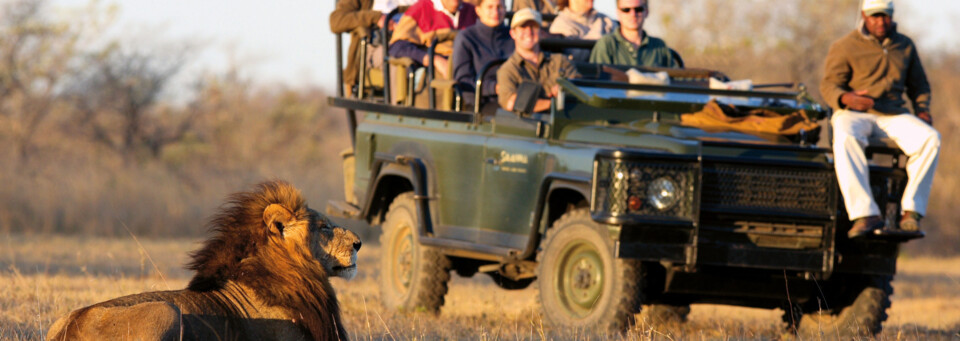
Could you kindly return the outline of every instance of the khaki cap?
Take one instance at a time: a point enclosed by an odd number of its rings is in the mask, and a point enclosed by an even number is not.
[[[542,17],[540,13],[530,8],[525,8],[516,12],[513,16],[511,22],[511,29],[521,25],[529,21],[535,21],[538,25],[542,25]]]

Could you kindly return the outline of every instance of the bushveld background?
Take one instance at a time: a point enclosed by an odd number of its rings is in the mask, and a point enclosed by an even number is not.
[[[350,145],[343,113],[325,104],[334,89],[258,84],[243,76],[244,64],[233,65],[225,72],[183,73],[203,48],[188,40],[149,45],[109,37],[114,8],[93,4],[65,17],[53,17],[44,0],[0,0],[0,339],[39,338],[54,317],[76,307],[118,295],[140,291],[182,287],[190,275],[182,270],[183,257],[205,233],[204,224],[226,195],[267,179],[286,179],[300,188],[315,208],[342,196],[339,152]],[[817,98],[822,62],[830,43],[852,29],[858,1],[825,0],[737,1],[689,0],[657,2],[657,20],[665,29],[662,37],[683,55],[687,66],[722,70],[733,79],[753,78],[754,83],[803,82]],[[960,96],[960,52],[950,47],[920,49],[934,92],[934,125],[943,136],[941,157],[925,228],[929,237],[905,245],[891,321],[883,339],[938,337],[957,339],[959,312],[960,263],[954,258],[960,245],[960,211],[953,208],[960,179]],[[482,280],[456,280],[441,317],[395,316],[380,310],[374,282],[377,250],[365,246],[359,286],[336,283],[352,328],[365,338],[456,338],[519,339],[548,337],[584,338],[574,331],[564,334],[541,330],[531,299],[522,291],[502,293]],[[760,339],[785,337],[770,312],[738,311],[739,322],[724,321],[722,308],[697,307],[691,323],[669,329],[637,328],[634,337],[661,339],[713,338]],[[925,27],[903,27],[917,42],[924,40]],[[376,230],[361,231],[366,241],[375,241]],[[471,294],[474,289],[490,294],[482,300]],[[146,239],[143,249],[130,235]]]

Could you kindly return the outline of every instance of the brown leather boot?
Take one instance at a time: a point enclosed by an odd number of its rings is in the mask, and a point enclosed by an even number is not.
[[[900,220],[899,225],[900,229],[906,231],[920,231],[920,225],[919,223],[923,216],[913,211],[904,211]]]
[[[883,228],[884,224],[883,220],[878,216],[869,216],[867,217],[859,218],[855,220],[854,224],[848,232],[848,237],[852,239],[861,237],[866,236],[870,234],[875,230]]]

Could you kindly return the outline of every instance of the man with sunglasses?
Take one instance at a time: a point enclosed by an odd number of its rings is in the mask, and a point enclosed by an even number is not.
[[[837,178],[849,217],[854,223],[848,234],[851,239],[872,235],[886,224],[880,217],[881,211],[874,199],[869,178],[869,165],[863,149],[868,143],[868,136],[890,137],[908,157],[906,168],[908,179],[901,202],[902,212],[899,227],[905,231],[920,231],[919,221],[925,213],[941,142],[939,133],[933,128],[930,112],[931,90],[915,46],[910,38],[898,32],[893,21],[894,8],[892,0],[864,0],[861,9],[861,19],[857,29],[832,44],[826,57],[824,77],[820,86],[823,97],[835,111],[832,117],[834,164]],[[912,115],[903,94],[912,102]]]
[[[648,0],[617,0],[618,10],[619,28],[599,39],[592,50],[589,61],[596,64],[609,64],[635,66],[666,67],[677,68],[680,64],[673,57],[668,46],[661,39],[647,35],[643,29],[644,22],[649,13]]]

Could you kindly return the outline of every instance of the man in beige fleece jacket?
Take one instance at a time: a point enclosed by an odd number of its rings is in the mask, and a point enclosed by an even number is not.
[[[925,214],[940,146],[940,136],[932,126],[930,111],[931,90],[912,39],[897,32],[893,19],[894,8],[892,0],[863,0],[862,19],[859,28],[835,42],[830,48],[825,63],[825,74],[821,86],[822,96],[835,111],[831,121],[834,131],[833,149],[835,157],[835,169],[848,214],[854,224],[848,234],[851,239],[870,235],[884,226],[879,207],[874,200],[869,181],[869,165],[863,150],[871,136],[890,137],[908,157],[906,168],[908,180],[901,203],[902,209],[900,228],[906,231],[919,231],[919,219]],[[904,91],[910,100],[915,114],[911,114],[903,97]]]

